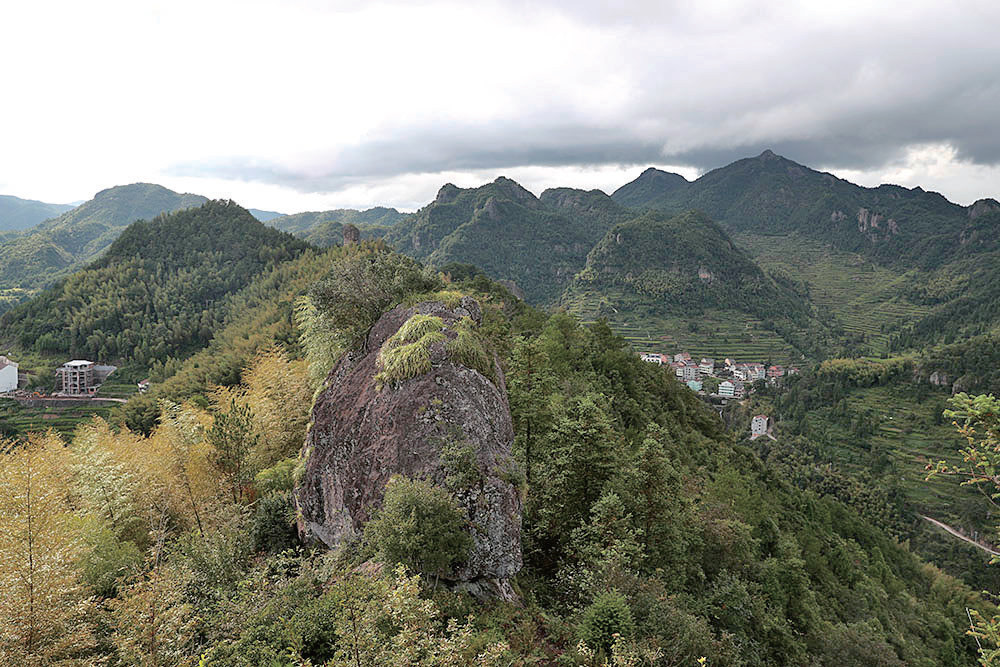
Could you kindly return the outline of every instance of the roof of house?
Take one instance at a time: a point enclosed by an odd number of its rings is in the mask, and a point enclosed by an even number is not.
[[[753,417],[755,418],[753,419],[768,419],[770,418],[766,415],[757,415]]]
[[[93,365],[93,362],[86,360],[72,360],[64,364],[64,366],[73,367],[80,367],[89,365]]]

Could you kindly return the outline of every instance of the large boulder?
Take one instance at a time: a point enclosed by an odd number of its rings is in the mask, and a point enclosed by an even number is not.
[[[424,479],[450,489],[467,513],[473,543],[467,563],[451,577],[474,590],[493,590],[504,596],[510,592],[508,581],[522,566],[520,531],[522,505],[512,453],[513,432],[504,377],[494,355],[478,332],[482,314],[478,302],[466,296],[454,308],[438,301],[398,307],[384,314],[370,331],[361,349],[345,354],[333,368],[313,408],[311,426],[303,452],[303,466],[295,490],[300,536],[307,541],[318,541],[332,547],[358,539],[365,522],[381,504],[386,483],[395,474]],[[453,469],[464,459],[466,470]]]

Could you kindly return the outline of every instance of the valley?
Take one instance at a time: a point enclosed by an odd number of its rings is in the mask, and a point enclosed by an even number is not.
[[[577,567],[615,577],[639,596],[647,586],[674,600],[664,612],[698,629],[685,650],[726,660],[749,649],[761,665],[766,655],[834,651],[820,636],[844,636],[872,613],[918,637],[910,621],[927,612],[958,637],[965,607],[992,609],[973,589],[1000,590],[1000,578],[979,548],[923,517],[975,539],[991,534],[995,513],[982,494],[946,475],[927,479],[927,464],[962,465],[961,438],[943,414],[953,389],[980,391],[996,387],[997,326],[977,263],[995,252],[988,243],[891,254],[868,233],[839,241],[779,219],[771,229],[753,212],[752,196],[767,191],[774,154],[730,165],[740,177],[710,172],[705,187],[650,171],[613,195],[558,187],[536,196],[508,178],[467,190],[446,184],[431,203],[411,215],[383,207],[270,217],[265,225],[235,202],[167,198],[180,209],[127,225],[68,216],[26,233],[37,241],[81,229],[76,251],[8,290],[12,306],[0,316],[0,350],[21,363],[28,391],[51,391],[56,367],[72,357],[119,365],[92,402],[62,405],[38,397],[0,400],[0,430],[13,442],[41,443],[39,432],[104,461],[186,440],[190,460],[172,471],[202,470],[203,503],[236,512],[256,494],[283,509],[305,488],[291,473],[297,459],[328,442],[319,435],[300,451],[303,438],[314,429],[313,399],[336,386],[331,368],[367,351],[370,335],[398,337],[406,360],[376,392],[404,399],[406,386],[451,363],[495,383],[486,349],[494,350],[510,405],[510,439],[510,467],[478,473],[518,488],[504,503],[523,503],[523,561],[543,608],[565,610],[564,585]],[[640,361],[639,353],[679,353],[802,369],[799,375],[756,384],[745,399],[699,396],[674,378],[674,369]],[[876,630],[863,631],[869,649],[949,660],[968,650],[927,637],[906,645]],[[235,486],[215,488],[208,479],[230,480],[218,453],[226,436],[253,443],[254,476]],[[799,639],[777,640],[723,613],[733,602],[746,606],[762,588],[784,591],[786,603],[768,596],[748,613]],[[245,629],[214,635],[212,653],[223,665],[236,647],[273,655]],[[428,472],[444,486],[465,478],[453,462],[468,455],[438,443]],[[286,520],[257,516],[245,526],[267,520],[277,545],[298,543]],[[438,419],[456,398],[420,403],[419,420]],[[746,439],[752,415],[768,416],[770,438]],[[671,210],[688,188],[693,202],[716,207],[718,219],[696,209]],[[974,314],[945,333],[931,323],[953,311]],[[419,332],[429,313],[447,313],[445,332]],[[180,505],[187,526],[168,538],[181,541],[204,517]],[[626,556],[610,562],[593,550],[607,538]],[[128,206],[165,207],[155,186]],[[952,591],[941,609],[924,597],[927,586]],[[796,573],[797,583],[774,583],[771,567]],[[0,253],[20,252],[28,242],[19,232]],[[862,604],[853,587],[875,587],[877,597]],[[738,206],[704,188],[722,182]],[[827,213],[804,201],[792,217]],[[414,309],[405,323],[391,318],[392,307]],[[310,530],[325,532],[323,512],[314,511]],[[516,650],[537,656],[547,651],[527,641]],[[647,637],[673,637],[675,630],[646,628]],[[254,553],[277,557],[266,542],[255,542]],[[365,362],[384,369],[385,349]],[[602,538],[605,526],[633,526]],[[935,235],[953,238],[935,217]],[[145,537],[122,537],[141,550]]]

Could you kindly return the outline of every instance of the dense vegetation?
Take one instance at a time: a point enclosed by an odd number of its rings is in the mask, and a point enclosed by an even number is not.
[[[587,254],[613,224],[628,216],[627,212],[601,192],[555,191],[539,199],[512,180],[501,177],[494,182],[475,189],[461,189],[449,184],[441,188],[434,202],[418,211],[410,220],[391,229],[385,239],[399,251],[436,266],[459,262],[475,264],[494,278],[514,281],[532,303],[549,304],[556,302],[563,288],[584,265]]]
[[[811,274],[807,281],[812,295],[828,295],[840,289],[838,276],[822,276],[807,264],[817,242],[844,258],[849,252],[878,265],[877,271],[891,274],[892,290],[877,295],[870,293],[851,295],[869,301],[872,311],[889,311],[877,335],[884,339],[877,346],[880,350],[901,351],[983,334],[1000,326],[1000,310],[994,296],[1000,288],[994,267],[1000,259],[996,230],[1000,224],[1000,202],[984,199],[968,207],[953,204],[937,193],[888,185],[868,189],[808,168],[767,151],[756,158],[744,159],[710,172],[690,183],[678,176],[651,169],[613,193],[613,200],[630,207],[675,213],[692,208],[703,211],[729,231],[750,238],[754,256],[792,275]],[[828,304],[843,317],[839,324],[850,331],[857,305],[831,298]],[[871,341],[851,340],[851,336],[839,336],[838,349],[856,354],[869,350]],[[856,262],[851,259],[841,270],[850,274]],[[780,245],[783,257],[772,251]]]
[[[289,495],[313,389],[308,362],[332,357],[359,329],[319,301],[302,310],[304,330],[287,338],[283,325],[271,330],[275,347],[259,355],[223,389],[213,389],[200,364],[230,352],[219,336],[213,353],[195,355],[174,372],[204,398],[158,405],[158,423],[147,437],[97,421],[80,429],[68,447],[44,435],[4,446],[0,477],[0,649],[20,662],[107,660],[109,664],[210,665],[606,664],[691,665],[701,656],[717,665],[971,664],[976,645],[962,634],[968,606],[989,617],[994,609],[962,584],[923,563],[839,500],[795,487],[753,451],[729,436],[715,414],[659,367],[644,363],[602,322],[586,328],[568,314],[544,315],[481,277],[452,284],[372,245],[332,250],[323,259],[329,274],[312,295],[336,293],[339,281],[382,280],[372,294],[390,296],[384,307],[421,297],[408,289],[472,293],[485,305],[482,331],[502,358],[516,431],[515,454],[524,477],[524,569],[515,583],[522,603],[481,602],[432,584],[442,554],[462,554],[448,493],[398,479],[383,519],[356,548],[327,553],[302,548],[294,536]],[[383,524],[430,507],[439,520],[388,532]],[[367,273],[341,268],[361,256],[370,267]],[[306,269],[304,257],[282,265]]]
[[[256,276],[305,251],[307,244],[263,225],[232,202],[219,201],[131,225],[98,261],[44,291],[40,296],[0,316],[3,337],[25,349],[109,362],[133,362],[143,366],[185,356],[206,345],[232,313],[231,296],[249,284]]]
[[[141,219],[148,220],[160,214],[201,205],[207,201],[204,197],[188,194],[179,194],[157,185],[141,183],[110,188],[97,193],[93,199],[35,227],[27,232],[0,243],[0,289],[17,287],[35,290],[53,283],[58,278],[92,260],[103,250],[130,224]]]

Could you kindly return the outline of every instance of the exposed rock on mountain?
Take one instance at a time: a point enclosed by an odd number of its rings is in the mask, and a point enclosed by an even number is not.
[[[453,309],[441,302],[425,302],[412,307],[399,306],[381,317],[367,337],[363,350],[345,354],[327,377],[327,388],[319,395],[312,413],[313,424],[306,441],[302,473],[295,491],[301,537],[334,546],[355,540],[374,509],[381,505],[386,483],[394,474],[422,478],[449,489],[467,513],[473,544],[466,564],[453,574],[453,580],[502,595],[511,594],[507,580],[521,569],[521,498],[514,482],[516,468],[511,455],[513,433],[504,378],[498,363],[477,331],[482,312],[476,300],[466,297]],[[454,469],[458,459],[466,461],[465,470]]]

